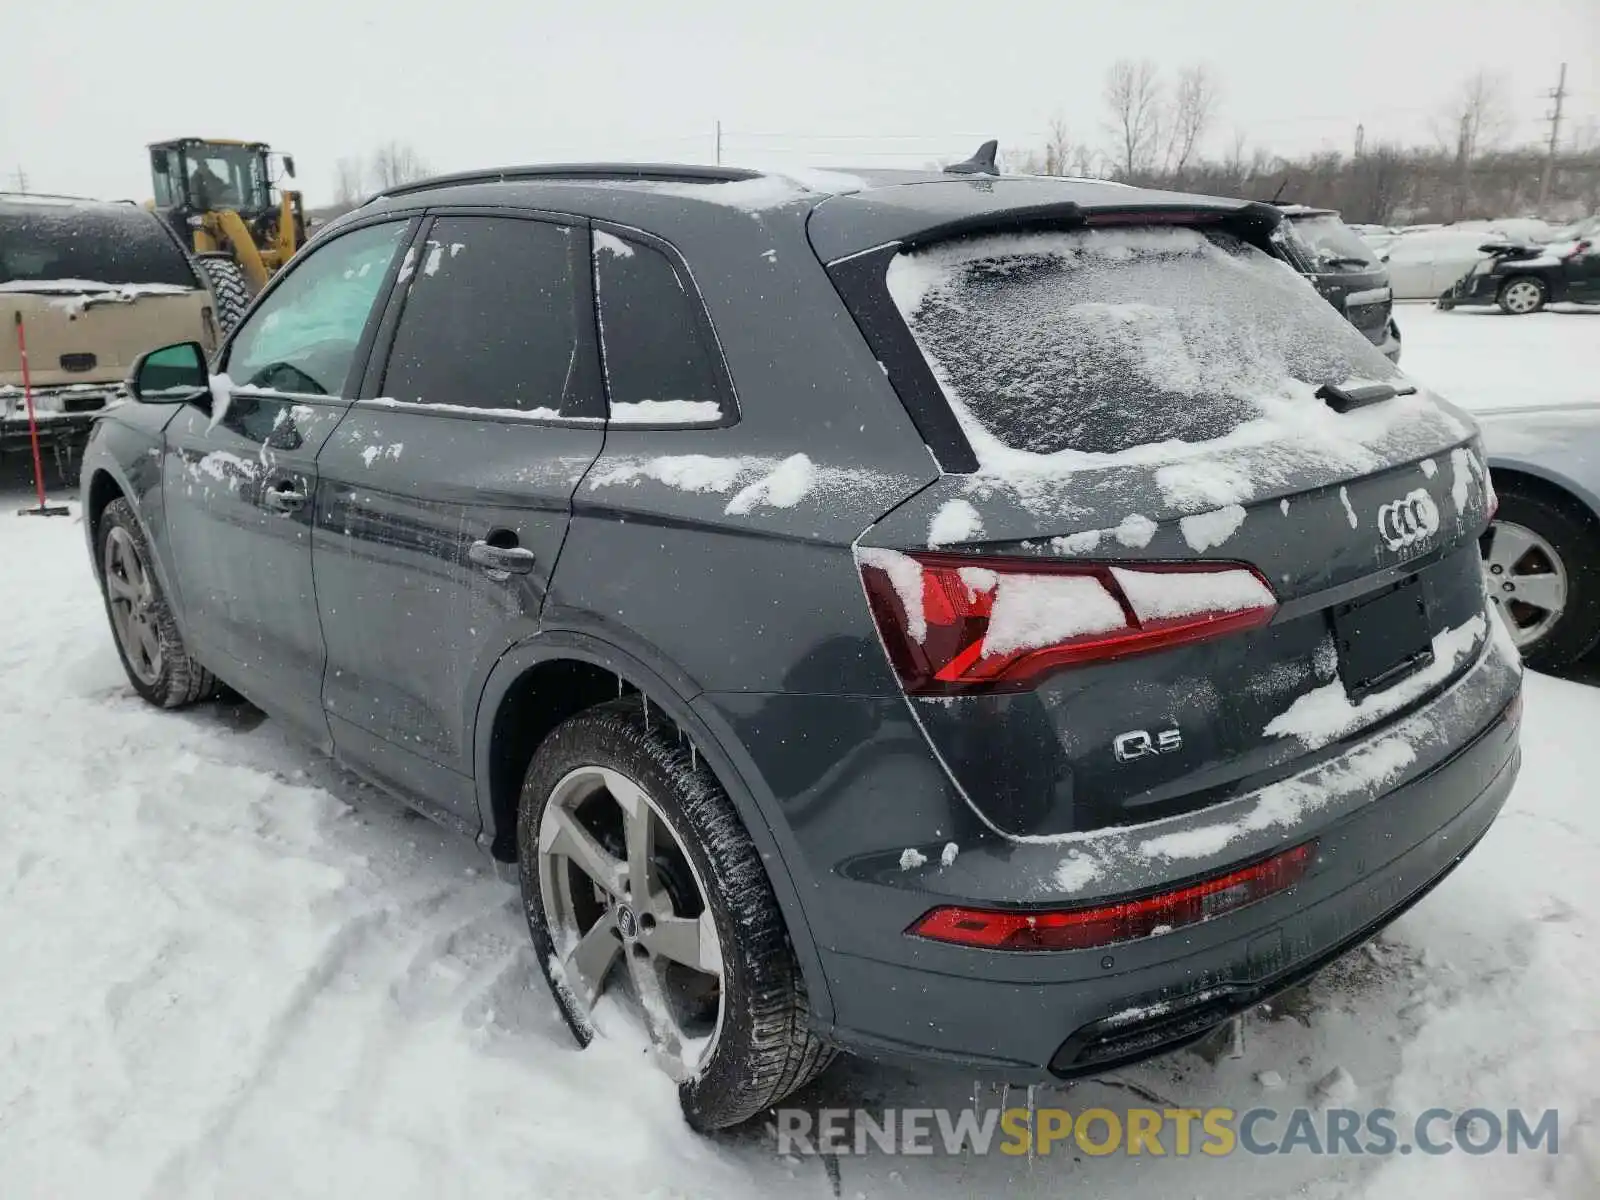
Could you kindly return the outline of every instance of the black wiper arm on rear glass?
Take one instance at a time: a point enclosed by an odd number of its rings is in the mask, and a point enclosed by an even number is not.
[[[1396,386],[1385,382],[1347,383],[1341,384],[1323,384],[1314,395],[1335,411],[1342,413],[1392,399],[1398,396],[1415,394],[1418,389],[1413,385]]]

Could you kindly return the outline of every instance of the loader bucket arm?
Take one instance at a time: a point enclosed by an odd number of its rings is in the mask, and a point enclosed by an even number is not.
[[[215,241],[228,245],[254,291],[259,291],[267,282],[270,272],[252,237],[251,232],[237,212],[229,208],[204,214],[205,227]]]
[[[300,193],[288,190],[282,190],[280,198],[278,219],[273,248],[275,252],[277,265],[281,266],[291,258],[297,249],[297,211]]]

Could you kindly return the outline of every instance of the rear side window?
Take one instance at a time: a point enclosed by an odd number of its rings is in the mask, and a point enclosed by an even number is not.
[[[154,215],[133,205],[94,205],[31,203],[12,206],[0,204],[0,283],[75,280],[120,285],[155,284],[195,288],[200,286],[179,246]]]
[[[594,234],[594,272],[611,421],[620,424],[697,424],[722,422],[733,416],[731,394],[726,384],[715,339],[697,291],[676,264],[657,248],[597,230]]]
[[[1225,233],[1181,228],[1130,228],[976,238],[894,257],[887,271],[888,289],[981,459],[994,447],[1048,454],[1066,449],[1102,454],[1170,440],[1197,442],[1223,436],[1286,401],[1314,404],[1313,391],[1323,383],[1392,379],[1399,371],[1286,264]]]
[[[535,220],[467,216],[439,218],[402,272],[409,275],[409,288],[383,381],[383,393],[397,402],[464,409],[516,412],[529,416],[596,415],[585,410],[586,374],[581,364],[580,303],[586,298],[576,285],[583,231]]]

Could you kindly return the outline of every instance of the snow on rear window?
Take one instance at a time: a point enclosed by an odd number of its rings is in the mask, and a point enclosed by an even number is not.
[[[886,273],[889,290],[983,460],[1003,458],[1007,449],[1043,455],[1066,451],[1104,454],[1167,441],[1198,443],[1223,438],[1288,401],[1315,405],[1311,392],[1323,383],[1395,378],[1399,371],[1292,270],[1264,252],[1220,231],[1154,227],[984,237],[897,255]]]

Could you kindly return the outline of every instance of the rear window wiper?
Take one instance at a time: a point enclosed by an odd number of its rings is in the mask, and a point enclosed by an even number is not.
[[[1375,266],[1375,264],[1366,259],[1352,256],[1335,255],[1319,256],[1320,265],[1335,267],[1345,266],[1362,268]]]
[[[1385,382],[1371,382],[1367,383],[1323,384],[1314,394],[1336,412],[1344,413],[1359,408],[1389,400],[1399,396],[1416,394],[1417,388],[1413,385],[1395,386]]]

